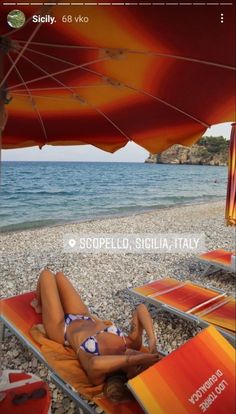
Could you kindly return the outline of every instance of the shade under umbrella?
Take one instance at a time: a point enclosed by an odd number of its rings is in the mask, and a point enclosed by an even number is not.
[[[39,6],[20,6],[27,16],[27,23],[22,29],[14,30],[7,26],[7,15],[13,6],[1,6],[0,32],[2,36],[2,52],[4,64],[1,86],[2,90],[1,96],[8,111],[8,121],[3,132],[2,147],[6,149],[31,146],[91,144],[112,153],[131,140],[153,153],[157,153],[176,143],[189,145],[197,141],[211,124],[235,120],[235,25],[233,12],[227,14],[227,21],[223,26],[212,7],[180,7],[118,6],[102,7],[90,6],[70,7],[61,5],[48,7],[46,12],[52,14],[58,22],[54,24],[32,24],[32,15],[42,13]],[[88,24],[79,24],[74,21],[63,23],[63,16],[76,15],[89,16]]]
[[[228,180],[227,193],[226,204],[225,217],[228,225],[235,226],[236,226],[236,124],[235,122],[232,126],[230,141],[229,153],[228,170]]]

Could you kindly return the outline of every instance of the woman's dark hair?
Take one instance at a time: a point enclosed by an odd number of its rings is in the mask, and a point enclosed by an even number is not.
[[[125,373],[120,371],[110,375],[106,378],[103,391],[106,398],[107,398],[113,402],[116,403],[126,402],[132,400],[133,396],[129,390],[126,385],[127,379],[127,377]]]

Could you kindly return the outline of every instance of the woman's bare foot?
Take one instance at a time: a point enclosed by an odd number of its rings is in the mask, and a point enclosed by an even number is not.
[[[39,305],[38,300],[39,299],[35,298],[30,302],[30,304],[35,310],[35,312],[39,314],[42,313],[42,309],[40,303]]]

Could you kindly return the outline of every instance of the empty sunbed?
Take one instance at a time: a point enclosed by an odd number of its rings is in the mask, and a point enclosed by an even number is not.
[[[3,324],[9,328],[19,339],[22,343],[34,353],[39,360],[45,364],[52,374],[51,378],[76,404],[80,413],[96,414],[96,411],[87,402],[82,396],[92,401],[104,410],[108,414],[115,414],[118,412],[121,414],[144,414],[143,410],[136,401],[131,401],[126,403],[114,404],[101,395],[102,386],[93,386],[80,366],[74,352],[70,347],[66,347],[48,339],[39,329],[41,322],[41,315],[36,314],[30,303],[35,296],[34,292],[31,292],[9,298],[0,301],[1,317]]]
[[[213,414],[234,414],[236,411],[236,402],[234,394],[235,390],[235,350],[222,336],[214,327],[208,327],[202,331],[196,336],[188,341],[159,362],[128,382],[129,387],[144,409],[146,413],[153,414],[198,414],[202,413]]]
[[[215,250],[204,253],[198,256],[199,260],[205,263],[207,266],[203,273],[203,275],[210,275],[218,272],[221,270],[223,270],[229,273],[236,275],[236,265],[235,256],[236,252],[231,252],[221,249],[217,249],[219,250]]]
[[[211,324],[215,326],[231,343],[235,343],[235,298],[228,296],[223,292],[213,289],[205,288],[187,281],[181,281],[171,278],[165,278],[131,289],[131,293],[143,298],[148,302],[156,306],[160,306],[166,310],[185,319],[197,322],[200,326],[205,327]]]

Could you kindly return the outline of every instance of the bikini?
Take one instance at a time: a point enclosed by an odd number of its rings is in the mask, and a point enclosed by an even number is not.
[[[126,340],[125,339],[125,335],[122,330],[118,328],[113,324],[99,331],[98,331],[93,335],[86,338],[80,345],[77,352],[81,349],[85,352],[86,352],[95,356],[101,355],[99,351],[98,340],[97,342],[96,336],[101,333],[109,333],[122,337],[123,341],[124,341],[125,349],[127,348]],[[68,341],[67,340],[66,331],[68,327],[73,321],[78,320],[88,320],[95,321],[92,317],[84,315],[78,314],[65,314],[65,326],[64,331],[65,345],[69,345]]]

